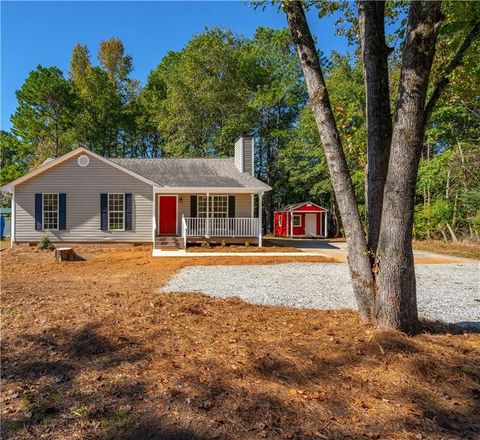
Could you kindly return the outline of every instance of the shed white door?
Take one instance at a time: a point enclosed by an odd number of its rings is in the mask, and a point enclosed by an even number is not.
[[[306,214],[305,217],[305,235],[308,236],[316,236],[317,234],[317,214]]]

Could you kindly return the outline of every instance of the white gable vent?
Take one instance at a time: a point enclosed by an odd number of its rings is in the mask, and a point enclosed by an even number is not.
[[[89,157],[86,155],[82,155],[78,157],[77,162],[79,166],[84,167],[88,166],[89,164]]]

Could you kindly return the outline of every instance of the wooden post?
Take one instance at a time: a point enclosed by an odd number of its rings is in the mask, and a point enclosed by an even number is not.
[[[206,217],[205,236],[208,237],[209,237],[209,215],[210,217],[209,209],[210,205],[209,196],[210,198],[208,191],[206,194]]]
[[[153,194],[152,197],[152,240],[153,246],[155,246],[156,226],[156,216],[157,208],[156,204],[158,196],[154,189],[152,189]]]
[[[10,247],[13,247],[15,242],[15,234],[16,230],[15,226],[16,220],[16,211],[15,192],[15,188],[14,188],[12,193],[11,202],[11,219],[10,234],[10,238],[11,244],[10,242]]]
[[[324,222],[324,237],[327,238],[328,236],[328,224],[327,215],[327,211],[324,211],[324,217],[325,215]]]
[[[291,211],[289,212],[290,218],[290,229],[291,231],[290,236],[293,237],[293,211]]]
[[[258,215],[259,227],[259,233],[258,240],[259,238],[258,246],[261,247],[262,247],[263,232],[262,209],[262,205],[263,193],[260,193],[259,196],[259,211]]]

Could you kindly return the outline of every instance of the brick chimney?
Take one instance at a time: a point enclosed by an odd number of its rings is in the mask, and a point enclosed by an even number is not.
[[[240,171],[247,174],[254,175],[254,140],[252,134],[242,133],[235,142],[235,164]]]

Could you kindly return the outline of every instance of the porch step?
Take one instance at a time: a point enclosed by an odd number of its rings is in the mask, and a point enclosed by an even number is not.
[[[155,249],[166,250],[173,250],[184,249],[184,242],[182,237],[172,236],[157,236],[155,239]]]

